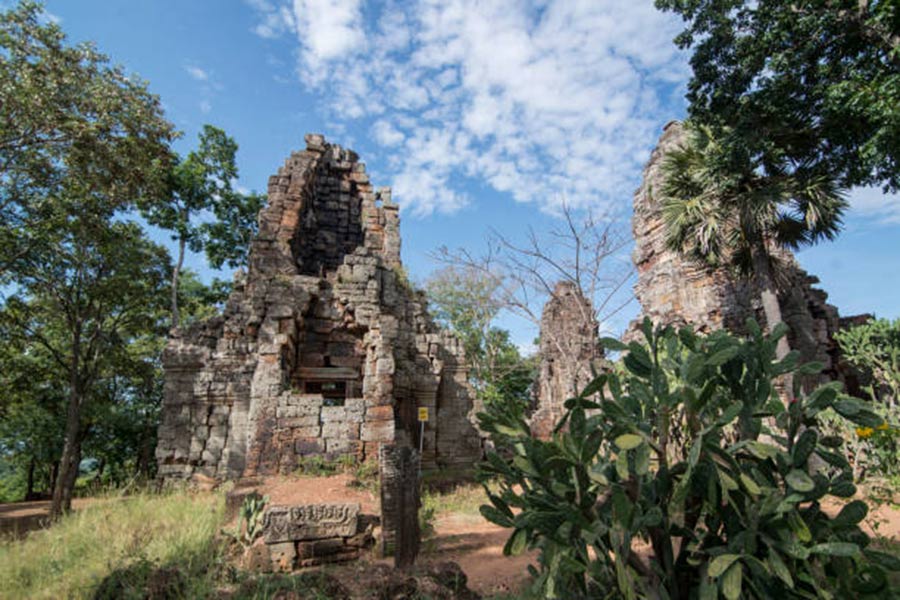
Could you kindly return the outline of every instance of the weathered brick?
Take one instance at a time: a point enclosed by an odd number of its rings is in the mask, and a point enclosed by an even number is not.
[[[371,406],[366,409],[365,418],[368,421],[382,421],[393,420],[394,416],[394,407],[390,405],[385,405],[381,406]]]
[[[325,445],[323,440],[317,437],[298,439],[294,442],[294,450],[297,455],[303,456],[311,454],[319,454],[325,452]]]
[[[391,419],[390,421],[367,421],[362,424],[360,437],[363,441],[370,442],[388,442],[394,439],[394,423]]]

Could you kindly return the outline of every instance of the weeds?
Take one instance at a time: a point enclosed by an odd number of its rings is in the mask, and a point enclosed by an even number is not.
[[[235,541],[246,550],[262,535],[264,510],[269,501],[268,496],[262,496],[254,492],[244,498],[238,514],[238,521],[233,531],[223,529],[222,533]]]
[[[436,545],[435,535],[436,531],[434,523],[435,519],[435,508],[432,506],[425,506],[423,503],[418,512],[419,529],[420,537],[420,543],[422,550],[426,553],[430,553],[435,549]]]
[[[447,492],[442,492],[427,490],[423,493],[422,500],[423,508],[430,508],[437,515],[452,513],[474,516],[480,514],[480,507],[487,499],[483,486],[473,483],[458,484]]]
[[[341,473],[351,472],[356,467],[358,462],[354,456],[350,455],[341,455],[334,459],[330,459],[322,455],[307,455],[299,458],[295,475],[299,477],[323,477],[335,475]]]
[[[357,462],[351,470],[353,480],[349,485],[377,493],[380,484],[379,477],[379,468],[377,462],[373,460]]]
[[[341,455],[335,459],[329,459],[321,455],[311,455],[300,458],[295,473],[296,477],[326,477],[344,473],[350,474],[353,478],[351,486],[377,492],[379,484],[379,471],[377,461],[372,460],[366,461],[359,461],[352,455]]]

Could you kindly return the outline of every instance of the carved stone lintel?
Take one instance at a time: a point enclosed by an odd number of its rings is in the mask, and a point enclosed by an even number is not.
[[[268,508],[264,516],[264,527],[263,534],[266,544],[272,544],[282,542],[320,539],[338,537],[349,537],[356,534],[360,509],[360,505],[356,503],[346,503],[342,504],[321,504],[294,506],[275,505]]]

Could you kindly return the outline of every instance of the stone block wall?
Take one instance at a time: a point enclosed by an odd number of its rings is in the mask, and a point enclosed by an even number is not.
[[[222,479],[290,471],[307,454],[352,455],[360,459],[375,458],[381,443],[419,444],[418,406],[428,406],[434,416],[424,432],[423,466],[471,464],[482,454],[461,344],[434,325],[426,311],[425,298],[407,284],[400,260],[399,208],[387,188],[374,189],[357,154],[309,134],[306,151],[293,153],[269,182],[268,203],[259,216],[259,234],[251,245],[248,272],[236,278],[234,289],[221,316],[173,332],[163,358],[166,378],[157,456],[162,478],[189,478],[197,474]]]

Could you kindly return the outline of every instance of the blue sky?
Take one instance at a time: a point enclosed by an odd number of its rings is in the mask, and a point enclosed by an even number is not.
[[[628,233],[632,194],[639,183],[642,166],[666,122],[684,117],[683,90],[689,74],[686,59],[671,43],[680,22],[655,10],[650,0],[480,2],[476,0],[425,0],[413,3],[324,0],[225,0],[155,1],[47,0],[47,10],[74,41],[91,40],[116,62],[150,82],[150,89],[161,97],[169,119],[185,134],[177,149],[190,150],[203,123],[218,125],[239,142],[240,186],[265,192],[266,182],[292,150],[302,149],[304,132],[316,132],[361,154],[376,185],[391,185],[402,210],[403,259],[414,280],[423,281],[437,265],[427,256],[441,245],[479,251],[490,228],[517,240],[531,227],[540,234],[560,225],[557,214],[562,204],[612,215]],[[869,311],[888,318],[900,317],[900,201],[873,190],[854,190],[844,233],[837,241],[800,252],[800,263],[818,278],[843,315]],[[505,319],[518,343],[526,345],[535,331],[520,320]],[[639,309],[634,303],[606,323],[612,331],[620,330]],[[213,275],[199,255],[187,262],[206,277]],[[629,247],[618,258],[626,264]]]

